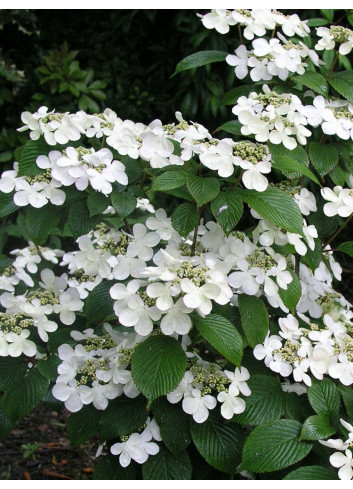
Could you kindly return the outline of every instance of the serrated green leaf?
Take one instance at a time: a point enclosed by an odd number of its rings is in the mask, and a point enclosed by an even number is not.
[[[76,238],[86,234],[94,228],[98,224],[101,222],[101,216],[93,216],[91,217],[88,209],[87,204],[85,199],[80,199],[72,204],[69,211],[68,220],[68,225],[74,236]]]
[[[190,193],[195,200],[198,207],[200,207],[216,198],[219,192],[220,188],[220,182],[216,178],[202,177],[197,176],[190,173],[187,178],[187,187]]]
[[[228,360],[235,365],[239,367],[241,366],[242,353],[243,349],[242,340],[240,335],[233,324],[222,316],[215,314],[210,314],[204,317],[195,316],[195,325],[204,338],[220,353]]]
[[[14,192],[12,192],[7,194],[3,193],[0,193],[0,218],[6,217],[19,209],[19,207],[15,204],[13,200]]]
[[[53,146],[48,145],[43,138],[36,140],[30,140],[25,144],[20,156],[19,163],[18,176],[34,176],[43,173],[43,170],[39,168],[36,164],[36,159],[41,155],[47,156],[49,152],[54,150]]]
[[[131,371],[134,382],[145,397],[151,402],[159,397],[167,394],[176,388],[182,379],[185,371],[187,359],[185,353],[180,344],[177,340],[171,337],[162,335],[150,337],[135,348],[131,361]]]
[[[128,184],[130,185],[140,179],[143,169],[142,163],[140,159],[135,159],[131,158],[128,156],[123,156],[119,154],[118,158],[117,159],[123,163],[125,167],[125,173],[127,174],[128,178]]]
[[[302,426],[299,422],[292,420],[283,419],[269,422],[257,427],[251,432],[244,445],[242,465],[242,470],[249,470],[258,473],[264,473],[279,470],[294,464],[304,458],[311,450],[312,444],[305,442],[299,442],[299,437]]]
[[[242,425],[258,425],[268,421],[280,418],[284,412],[285,408],[283,390],[278,378],[264,375],[254,375],[256,376],[251,376],[247,383],[251,391],[251,395],[245,399],[246,404],[246,408],[244,412],[233,417],[233,421]]]
[[[114,314],[113,305],[113,300],[111,297],[109,292],[111,287],[114,285],[115,281],[103,281],[91,291],[88,297],[85,302],[84,309],[84,313],[87,317],[88,324],[90,324],[98,321],[102,321]]]
[[[302,290],[300,281],[296,274],[292,270],[288,270],[292,276],[292,282],[288,284],[287,289],[279,288],[279,295],[283,302],[286,307],[294,314],[296,310],[296,307],[301,297]]]
[[[100,192],[94,192],[90,194],[89,193],[87,200],[87,206],[90,213],[90,217],[95,216],[102,213],[104,211],[105,211],[109,204],[110,203],[109,198]]]
[[[219,471],[234,474],[241,460],[241,451],[245,436],[241,427],[233,423],[226,424],[224,420],[219,413],[215,411],[211,411],[207,420],[200,424],[191,421],[191,432],[193,441],[197,449],[201,455],[208,463]]]
[[[54,332],[49,335],[49,339],[47,344],[48,348],[49,351],[53,353],[57,353],[57,349],[58,349],[60,345],[65,343],[70,345],[71,346],[76,346],[76,343],[71,336],[72,327],[63,327],[58,329]]]
[[[191,442],[190,425],[190,417],[182,410],[181,406],[169,403],[166,398],[159,398],[152,403],[151,408],[160,428],[160,433],[163,441],[169,451],[175,455],[177,455],[185,450]]]
[[[88,406],[83,406],[81,410],[77,412],[71,414],[68,420],[67,425],[67,433],[72,447],[75,448],[82,443],[92,438],[98,433],[99,429],[99,420],[101,412],[96,409],[93,405],[86,405]]]
[[[350,102],[353,103],[353,70],[347,70],[349,71],[337,72],[333,72],[329,80],[329,84],[341,95]]]
[[[17,358],[13,357],[0,357],[0,391],[3,391],[10,387],[14,384],[21,383],[27,371],[27,366],[22,357]]]
[[[308,246],[306,255],[300,258],[309,266],[310,269],[314,271],[319,265],[322,258],[322,247],[321,243],[319,239],[315,240],[315,250],[311,250]]]
[[[2,397],[1,406],[6,416],[12,421],[17,421],[33,410],[42,399],[49,387],[49,381],[40,375],[37,369],[33,368],[25,375],[24,378],[11,385]]]
[[[185,451],[176,456],[171,453],[164,447],[160,446],[158,454],[148,458],[148,460],[142,465],[142,474],[144,480],[191,480],[192,468],[191,463],[188,455]]]
[[[330,422],[328,417],[324,415],[313,415],[306,419],[303,425],[300,437],[300,440],[316,440],[325,439],[336,433],[336,429],[331,426]]]
[[[309,154],[311,162],[314,167],[321,176],[323,176],[327,174],[334,169],[334,167],[338,164],[339,156],[337,150],[334,146],[326,144],[321,146],[318,142],[312,141],[309,146]]]
[[[268,220],[277,226],[290,232],[302,235],[303,233],[303,219],[298,206],[290,196],[284,192],[274,187],[270,187],[263,192],[257,192],[253,190],[247,190],[242,192],[242,199],[262,217]]]
[[[199,214],[197,211],[195,204],[187,203],[183,203],[178,206],[174,211],[171,216],[171,220],[173,228],[178,231],[181,236],[186,237],[196,226],[198,222],[199,218]]]
[[[237,102],[238,98],[242,96],[247,96],[252,90],[253,92],[253,85],[242,85],[234,88],[225,94],[222,101],[223,105],[235,105]]]
[[[308,389],[308,398],[311,405],[318,415],[319,414],[326,416],[331,420],[334,420],[338,415],[339,410],[340,406],[340,395],[338,390],[335,384],[331,380],[324,378],[323,380],[317,381],[310,387]]]
[[[329,87],[327,81],[321,74],[313,72],[307,72],[300,75],[291,76],[291,79],[298,83],[303,85],[320,94],[326,97],[328,96]]]
[[[52,230],[56,228],[58,224],[59,220],[59,215],[56,205],[48,204],[39,209],[29,206],[27,207],[26,212],[25,220],[27,232],[34,243],[38,245],[41,245],[46,242]]]
[[[159,191],[172,190],[180,187],[184,185],[186,181],[186,176],[184,171],[166,171],[161,175],[155,178],[152,185],[152,191]]]
[[[111,201],[113,206],[119,215],[124,218],[131,214],[135,210],[137,203],[137,199],[132,193],[128,192],[121,193],[117,191],[113,191],[111,195]]]
[[[353,390],[351,387],[340,385],[339,387],[343,400],[344,405],[346,409],[346,411],[349,417],[353,419]]]
[[[54,382],[56,380],[57,376],[57,369],[59,365],[61,362],[58,356],[54,355],[53,356],[49,356],[46,360],[39,360],[37,364],[37,367],[41,375],[46,378]]]
[[[338,246],[338,250],[347,254],[352,257],[353,257],[353,241],[349,242],[346,242],[342,243]]]
[[[211,50],[209,51],[201,51],[188,56],[179,62],[176,67],[174,74],[171,76],[175,76],[178,73],[183,71],[202,66],[215,62],[224,61],[228,53],[221,51]]]
[[[286,475],[282,480],[338,480],[337,473],[332,469],[324,466],[314,465],[312,466],[306,466],[300,467]]]
[[[125,397],[119,397],[119,398],[109,402],[108,407],[101,413],[100,422],[100,434],[102,440],[109,440],[136,432],[144,425],[148,416],[148,412],[146,408],[146,401],[141,395],[136,398],[132,399]]]
[[[243,211],[243,204],[241,198],[237,192],[229,192],[220,192],[216,198],[211,202],[211,209],[213,214],[217,221],[223,228],[226,233],[231,232],[239,221],[242,215]]]
[[[93,476],[93,480],[137,480],[137,475],[136,464],[132,462],[125,468],[122,467],[119,462],[119,457],[110,455],[105,456],[100,458],[95,468]]]
[[[241,317],[241,324],[248,342],[253,349],[257,345],[263,342],[268,332],[269,326],[269,316],[265,305],[261,299],[257,297],[244,294],[240,294],[238,297],[238,304]]]
[[[289,418],[302,422],[309,416],[313,413],[312,409],[308,401],[306,396],[302,395],[298,395],[297,393],[293,392],[285,392],[284,396],[286,408],[286,412]]]
[[[286,156],[279,156],[273,161],[272,166],[274,168],[279,169],[283,171],[288,173],[293,172],[297,172],[302,175],[306,176],[316,183],[321,186],[320,182],[314,174],[304,165],[300,163],[293,158]]]

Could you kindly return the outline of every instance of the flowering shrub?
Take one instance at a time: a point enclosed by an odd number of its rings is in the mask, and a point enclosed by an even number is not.
[[[200,18],[204,26],[223,34],[240,28],[235,54],[203,50],[180,61],[175,73],[219,61],[232,65],[239,80],[248,78],[249,84],[238,84],[224,99],[232,107],[233,119],[212,131],[176,113],[176,121],[165,125],[158,119],[148,124],[121,119],[110,108],[99,114],[57,112],[41,106],[36,113],[22,112],[22,131],[28,131],[29,141],[17,150],[13,170],[4,171],[0,180],[0,216],[15,219],[5,225],[10,235],[26,239],[28,245],[1,256],[0,385],[1,390],[0,433],[5,434],[42,400],[63,405],[71,412],[67,430],[73,447],[92,438],[99,448],[95,479],[177,479],[218,478],[259,479],[268,471],[276,479],[351,479],[353,472],[352,451],[353,435],[353,318],[348,300],[336,289],[343,273],[335,252],[353,256],[353,242],[337,242],[353,213],[353,71],[334,72],[339,56],[347,55],[353,47],[353,32],[341,26],[321,27],[312,33],[306,20],[269,10],[213,10]],[[217,139],[214,134],[222,130],[233,136]]]

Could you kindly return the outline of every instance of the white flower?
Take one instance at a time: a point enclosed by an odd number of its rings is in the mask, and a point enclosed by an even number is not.
[[[162,240],[170,240],[175,232],[173,228],[171,223],[171,219],[167,217],[167,212],[163,209],[158,209],[153,217],[149,217],[146,221],[146,226],[150,229],[157,232]]]
[[[209,414],[209,410],[216,408],[217,401],[213,396],[209,395],[202,396],[201,391],[197,389],[193,389],[190,397],[183,398],[182,406],[183,410],[188,414],[192,415],[194,420],[198,423],[202,423],[207,420]]]
[[[161,239],[158,233],[155,232],[147,233],[147,228],[142,224],[138,223],[133,226],[133,235],[134,239],[129,243],[127,250],[127,257],[136,257],[136,256],[142,260],[147,261],[151,259],[153,255],[153,247],[157,245]]]
[[[337,452],[330,456],[330,464],[336,468],[340,468],[338,475],[341,480],[351,480],[353,476],[353,469],[352,450],[347,449],[344,456],[341,452]]]
[[[55,384],[52,390],[53,396],[57,399],[64,402],[67,409],[71,412],[77,412],[83,407],[83,403],[80,398],[80,386],[77,386],[76,380],[72,379],[68,384],[61,382]]]
[[[192,394],[193,386],[192,388],[192,383],[194,378],[191,372],[190,371],[186,371],[182,380],[175,390],[167,394],[167,399],[170,403],[174,404],[179,402],[184,396],[189,398]]]
[[[184,303],[182,298],[179,298],[177,302],[170,307],[167,312],[163,317],[160,324],[161,331],[166,335],[171,335],[176,332],[179,335],[184,335],[188,333],[192,325],[191,319],[189,315],[193,309],[186,307]]]
[[[152,436],[149,430],[144,430],[141,434],[137,433],[131,434],[126,442],[116,443],[111,446],[110,450],[113,455],[120,455],[119,462],[122,467],[126,467],[131,463],[131,459],[140,464],[143,464],[147,460],[149,455],[155,455],[159,452],[159,448],[157,444],[153,442],[151,442]]]
[[[229,32],[229,25],[235,25],[236,23],[235,19],[232,17],[231,13],[225,9],[212,9],[211,12],[203,16],[202,16],[201,20],[204,26],[208,29],[214,29],[221,34],[225,34]]]
[[[66,325],[70,325],[73,324],[76,318],[75,311],[82,311],[84,303],[80,299],[79,292],[75,289],[71,288],[65,292],[62,292],[59,297],[59,304],[54,304],[54,312],[59,313],[61,322]]]
[[[263,344],[256,345],[253,352],[254,355],[257,360],[264,360],[267,367],[273,359],[273,351],[278,349],[282,347],[282,341],[280,337],[275,335],[270,336],[270,332],[268,332]]]
[[[231,66],[235,66],[235,74],[238,79],[242,79],[246,77],[248,73],[248,52],[245,45],[240,45],[235,51],[235,55],[228,55],[226,58],[226,62]]]
[[[28,356],[33,357],[37,352],[37,348],[35,343],[27,339],[30,334],[29,330],[23,329],[19,335],[13,332],[10,332],[5,335],[6,341],[9,343],[8,348],[8,352],[9,356],[14,357],[18,357],[23,353]]]
[[[235,369],[234,373],[226,370],[224,372],[227,377],[231,380],[231,385],[235,393],[235,389],[245,396],[250,396],[251,392],[246,382],[250,377],[249,371],[244,367],[239,368]]]
[[[190,279],[184,278],[180,281],[180,286],[185,295],[183,296],[183,300],[186,307],[193,309],[197,309],[197,311],[203,315],[207,315],[211,312],[212,308],[212,299],[216,300],[220,294],[221,290],[219,286],[215,284],[211,283],[206,283],[200,287],[196,286]]]
[[[127,306],[119,312],[119,320],[121,324],[127,327],[133,327],[137,333],[143,336],[149,335],[153,329],[153,321],[157,321],[161,318],[161,313],[156,306],[150,307],[145,304],[143,300],[137,295],[132,295],[127,301]]]
[[[228,392],[224,391],[219,393],[217,397],[217,400],[222,403],[221,410],[221,414],[223,418],[227,419],[231,419],[234,414],[238,414],[242,413],[245,409],[246,405],[244,400],[236,396],[239,392],[238,389],[231,385],[229,388]]]

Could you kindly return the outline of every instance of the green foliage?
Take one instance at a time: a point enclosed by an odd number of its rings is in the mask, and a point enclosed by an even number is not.
[[[70,441],[72,447],[74,448],[88,440],[93,437],[98,433],[99,428],[99,424],[100,412],[91,405],[83,406],[83,408],[79,411],[71,414],[68,421],[67,425],[67,429],[68,437]]]
[[[149,458],[142,468],[143,480],[190,480],[191,478],[192,468],[190,460],[187,452],[182,452],[175,456],[162,446],[156,456]]]
[[[185,237],[194,229],[198,222],[199,215],[196,206],[193,204],[187,203],[183,203],[178,206],[173,213],[171,217],[171,221],[173,226],[175,230],[179,232],[181,236]]]
[[[226,233],[230,233],[235,227],[239,221],[242,215],[243,211],[243,204],[240,195],[236,192],[232,193],[226,192],[220,192],[216,198],[211,202],[211,209],[214,216],[217,221],[223,228]]]
[[[327,416],[320,414],[322,415],[317,415],[311,416],[305,420],[301,433],[300,440],[316,440],[325,439],[329,437],[335,433],[336,429],[331,426],[329,420]]]
[[[284,477],[283,480],[337,480],[337,473],[332,469],[324,466],[318,465],[313,465],[311,466],[304,466],[297,469],[291,472]]]
[[[321,176],[323,176],[331,172],[338,163],[339,157],[337,150],[334,146],[321,145],[313,140],[309,147],[309,153],[311,162],[314,167]]]
[[[215,178],[201,177],[191,174],[189,174],[187,178],[187,187],[190,193],[195,200],[198,207],[200,207],[208,202],[214,200],[217,196],[219,192],[220,188],[220,182]]]
[[[245,294],[241,294],[238,298],[239,309],[241,317],[241,323],[247,340],[250,346],[254,347],[258,344],[263,342],[268,332],[269,326],[269,316],[265,305],[263,301],[257,297],[253,296],[249,296]]]
[[[173,76],[180,72],[194,68],[196,68],[216,62],[224,61],[228,53],[219,51],[201,51],[188,56],[178,63],[175,70]]]
[[[316,381],[308,390],[308,398],[311,405],[318,415],[322,415],[328,417],[331,421],[335,421],[338,415],[339,410],[340,406],[340,396],[339,391],[336,386],[331,380],[325,378],[320,381]]]

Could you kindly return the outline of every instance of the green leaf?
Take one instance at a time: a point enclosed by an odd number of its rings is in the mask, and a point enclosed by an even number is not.
[[[239,221],[242,215],[243,211],[243,204],[238,192],[229,192],[220,192],[216,198],[211,202],[211,209],[213,214],[217,221],[223,228],[226,233],[230,233],[234,229],[236,225]]]
[[[3,436],[4,437],[13,429],[16,424],[7,418],[7,417],[0,407],[0,440]]]
[[[186,237],[196,226],[198,222],[199,216],[195,204],[187,203],[183,203],[178,206],[171,215],[171,219],[172,225],[176,231],[178,231],[181,236]]]
[[[334,420],[338,415],[339,410],[340,406],[340,395],[338,390],[335,384],[331,380],[324,378],[323,380],[317,381],[310,387],[308,389],[308,398],[311,405],[318,415],[319,414],[329,417],[330,420]]]
[[[76,238],[86,234],[94,228],[98,224],[101,222],[101,216],[92,216],[91,218],[85,199],[81,199],[73,203],[69,211],[68,220],[68,225],[74,236]]]
[[[145,397],[151,402],[159,397],[167,394],[176,388],[182,379],[185,371],[187,361],[185,353],[180,344],[177,340],[171,337],[162,335],[150,337],[136,347],[131,360],[131,371],[133,379],[136,385]]]
[[[299,437],[302,425],[298,422],[293,420],[283,419],[269,422],[257,427],[251,432],[244,445],[242,465],[242,469],[252,471],[256,473],[264,473],[279,470],[294,464],[304,458],[311,450],[312,444],[305,442],[299,442]]]
[[[195,316],[195,325],[203,337],[220,353],[229,361],[239,367],[241,366],[242,352],[243,348],[241,336],[233,324],[222,316],[215,314],[210,314],[205,317]]]
[[[218,127],[214,132],[224,131],[231,134],[236,135],[242,135],[241,130],[242,124],[237,120],[233,120],[225,123]]]
[[[77,446],[94,437],[98,433],[99,429],[99,424],[100,412],[92,405],[86,405],[88,406],[83,406],[81,410],[77,412],[71,414],[68,420],[67,425],[67,432],[72,448],[76,448]]]
[[[144,425],[148,416],[148,412],[146,409],[146,401],[141,395],[136,398],[132,399],[125,397],[119,397],[119,398],[109,402],[108,407],[101,413],[100,422],[100,434],[102,440],[109,440],[136,432]]]
[[[213,50],[211,51],[201,51],[188,56],[182,60],[177,64],[175,72],[172,76],[174,76],[178,73],[183,71],[188,70],[209,64],[215,62],[224,61],[228,53],[226,52]]]
[[[61,362],[58,356],[56,355],[52,355],[54,356],[50,356],[45,360],[39,360],[37,364],[38,370],[42,376],[54,382],[56,379],[58,374],[57,373],[57,369],[59,365]]]
[[[300,440],[316,440],[325,439],[336,433],[336,429],[332,427],[329,420],[327,416],[323,415],[313,415],[306,419],[303,425],[301,433]]]
[[[164,447],[160,445],[158,454],[150,457],[148,459],[142,466],[142,474],[144,480],[191,480],[192,468],[191,463],[187,452],[183,452],[176,456],[171,453]]]
[[[90,193],[87,199],[87,206],[90,213],[90,217],[95,216],[102,213],[108,207],[110,202],[108,197],[103,194],[99,192],[92,192],[94,193]]]
[[[37,369],[33,368],[25,375],[24,378],[11,385],[2,397],[1,406],[6,416],[12,421],[17,421],[33,410],[42,399],[47,391],[49,385],[49,381],[40,375]]]
[[[186,181],[186,176],[184,171],[166,171],[161,175],[155,178],[152,185],[152,191],[162,191],[175,189],[180,187],[184,185]]]
[[[100,458],[95,468],[93,478],[95,480],[137,480],[137,475],[136,464],[131,463],[125,468],[122,467],[119,462],[119,457],[110,455],[105,456]]]
[[[309,416],[313,413],[312,409],[305,395],[299,395],[294,392],[285,392],[284,396],[286,408],[286,412],[289,418],[302,422]]]
[[[351,387],[340,385],[339,388],[342,395],[344,405],[346,409],[346,411],[349,417],[353,419],[353,391]]]
[[[347,70],[349,71],[337,72],[333,72],[329,80],[329,84],[341,95],[350,102],[353,103],[353,70]]]
[[[119,215],[124,218],[131,214],[135,210],[137,203],[137,199],[132,193],[128,192],[121,193],[117,191],[113,191],[111,195],[111,201],[113,206]]]
[[[88,297],[85,302],[84,309],[84,313],[87,317],[88,324],[104,320],[114,314],[113,305],[114,300],[111,297],[109,292],[111,287],[114,285],[115,281],[103,281],[90,292]]]
[[[116,158],[123,163],[125,167],[125,173],[127,174],[128,178],[128,184],[130,185],[140,179],[142,172],[143,169],[141,160],[139,158],[138,160],[130,158],[129,156],[123,156],[119,154]]]
[[[292,282],[288,284],[287,289],[279,288],[279,294],[285,306],[294,314],[296,310],[296,307],[301,297],[302,290],[300,281],[296,274],[291,269],[289,271],[293,278]]]
[[[190,425],[190,417],[182,410],[181,406],[169,403],[166,398],[159,398],[152,403],[151,408],[160,428],[160,433],[163,441],[169,451],[175,455],[179,454],[185,450],[191,442]]]
[[[315,141],[310,143],[309,148],[309,154],[311,162],[314,167],[321,176],[328,174],[337,165],[339,160],[339,156],[337,150],[334,146],[328,144],[322,145]]]
[[[327,81],[321,74],[313,72],[307,72],[303,74],[291,76],[291,79],[298,83],[303,85],[322,95],[326,97],[328,96],[329,88]]]
[[[43,173],[43,170],[39,168],[36,164],[36,159],[41,155],[47,156],[49,152],[54,150],[53,146],[48,145],[43,138],[36,140],[31,140],[26,143],[22,151],[20,156],[19,163],[18,176],[34,176]]]
[[[258,425],[268,421],[280,418],[283,414],[285,410],[284,397],[282,387],[277,377],[272,377],[265,375],[256,375],[251,377],[247,382],[252,394],[245,399],[246,404],[246,408],[244,412],[233,417],[233,421],[242,425]]]
[[[41,245],[46,242],[52,230],[56,228],[58,224],[59,220],[59,214],[56,206],[53,206],[52,204],[48,204],[39,209],[29,206],[27,207],[26,212],[25,220],[27,232],[34,243],[38,245]]]
[[[346,242],[342,243],[338,246],[338,250],[347,254],[352,257],[353,257],[353,241],[349,241],[351,242]]]
[[[249,92],[253,91],[253,85],[241,85],[232,89],[224,95],[224,96],[222,101],[223,105],[234,105],[236,104],[239,97],[244,96],[248,96]]]
[[[13,198],[14,192],[8,193],[9,194],[1,193],[0,191],[0,218],[3,218],[11,214],[19,209],[19,207],[14,203]]]
[[[318,239],[316,240],[315,241],[315,249],[311,250],[308,246],[307,251],[307,252],[305,256],[301,258],[313,271],[318,267],[322,258],[322,247],[321,243],[319,239]]]
[[[17,358],[13,357],[0,357],[0,391],[3,391],[10,387],[14,384],[22,382],[25,375],[27,371],[27,366],[22,357]]]
[[[269,326],[269,316],[265,305],[261,299],[257,297],[244,294],[240,294],[238,297],[238,304],[241,317],[241,324],[248,342],[253,349],[257,345],[263,342],[268,332]]]
[[[282,480],[338,480],[337,472],[332,469],[324,466],[316,465],[311,466],[306,466],[300,467],[286,475]]]
[[[247,190],[242,192],[242,197],[245,202],[259,214],[264,218],[268,220],[277,226],[290,232],[302,235],[303,231],[303,219],[298,206],[290,196],[284,192],[274,187],[270,187],[263,192],[259,192],[252,190]]]
[[[205,422],[200,424],[191,421],[191,432],[194,444],[201,455],[208,463],[219,471],[234,474],[241,460],[241,452],[244,439],[244,434],[242,428],[233,423],[226,424],[224,420],[219,413],[215,411],[211,411],[208,418]]]
[[[276,158],[272,164],[273,168],[279,169],[285,172],[297,172],[308,177],[317,184],[321,186],[320,182],[317,178],[306,166],[299,162],[294,159],[284,155],[285,156],[280,156]]]
[[[215,178],[201,177],[191,174],[189,174],[187,180],[187,187],[190,193],[195,200],[198,207],[200,207],[216,198],[220,190],[220,184],[219,180]]]

